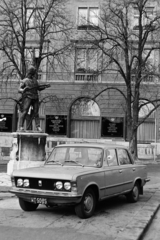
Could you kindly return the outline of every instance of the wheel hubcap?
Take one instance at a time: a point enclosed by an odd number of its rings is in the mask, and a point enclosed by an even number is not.
[[[88,195],[85,197],[84,203],[84,207],[85,211],[90,212],[92,210],[93,206],[93,200],[92,196]]]

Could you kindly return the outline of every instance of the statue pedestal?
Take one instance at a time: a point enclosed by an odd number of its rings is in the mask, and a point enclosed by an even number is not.
[[[13,135],[12,150],[10,156],[10,160],[7,166],[7,174],[11,175],[13,171],[13,170],[18,169],[40,166],[44,164],[45,156],[46,155],[45,151],[46,139],[48,135],[48,134],[36,132],[31,132],[27,131],[25,132],[16,132],[11,134]]]

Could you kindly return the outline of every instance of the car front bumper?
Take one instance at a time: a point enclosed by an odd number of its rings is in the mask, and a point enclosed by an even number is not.
[[[10,192],[15,194],[18,198],[22,198],[23,200],[31,202],[33,198],[40,198],[47,199],[47,204],[52,205],[57,204],[55,205],[66,204],[76,204],[80,202],[82,197],[82,195],[78,195],[77,193],[73,192],[62,192],[43,190],[18,188],[14,187],[10,190]]]

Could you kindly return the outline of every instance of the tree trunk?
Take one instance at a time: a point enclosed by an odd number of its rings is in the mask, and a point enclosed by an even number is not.
[[[131,136],[129,140],[129,150],[135,162],[135,160],[138,160],[138,156],[137,145],[137,131],[135,130],[133,130]]]

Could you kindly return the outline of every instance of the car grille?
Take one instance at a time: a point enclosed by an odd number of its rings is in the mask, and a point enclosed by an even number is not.
[[[21,178],[21,179],[25,180],[23,179],[29,179],[30,184],[29,188],[32,189],[50,190],[54,190],[54,183],[58,180],[49,179],[33,178],[16,177],[15,177],[15,183],[17,187],[17,180]],[[24,188],[23,186],[22,188]]]

